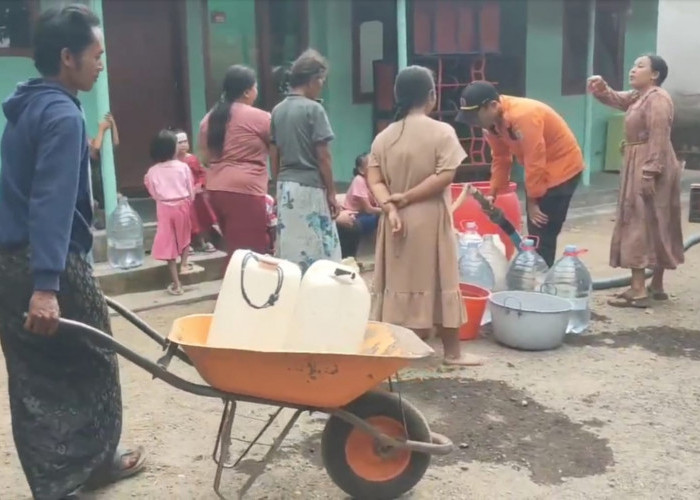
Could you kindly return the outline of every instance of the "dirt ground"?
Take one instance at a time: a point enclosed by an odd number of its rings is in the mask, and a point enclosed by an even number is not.
[[[415,499],[694,499],[700,490],[700,370],[700,332],[697,300],[700,284],[700,245],[687,253],[687,262],[678,272],[670,273],[667,287],[672,299],[648,311],[616,310],[604,304],[610,292],[597,292],[593,300],[594,320],[587,334],[572,338],[559,350],[535,354],[502,348],[487,337],[465,344],[465,349],[489,358],[483,367],[458,370],[442,369],[438,357],[403,373],[399,385],[404,397],[422,410],[433,430],[449,436],[458,447],[452,455],[434,459],[430,470],[408,498]],[[121,361],[125,411],[124,442],[145,445],[150,453],[148,469],[136,478],[96,495],[101,499],[144,498],[213,499],[214,466],[210,458],[220,417],[222,403],[179,392],[125,361]],[[287,439],[277,458],[263,472],[247,462],[242,472],[262,472],[246,499],[346,499],[325,474],[320,459],[320,435],[325,420],[319,415],[304,415]],[[4,370],[0,378],[0,499],[28,499],[28,491],[12,443]],[[607,268],[607,254],[612,222],[609,216],[567,227],[559,243],[575,243],[590,250],[585,259],[596,279],[621,274]],[[174,317],[213,310],[213,302],[143,312],[143,319],[166,334]],[[117,337],[135,350],[155,360],[160,354],[154,343],[119,320],[113,322]],[[243,405],[235,436],[249,439],[272,409]],[[233,498],[247,476],[226,471],[222,482],[224,493]],[[197,380],[196,373],[175,360],[171,366],[178,374]],[[686,225],[686,236],[700,232],[700,225]]]

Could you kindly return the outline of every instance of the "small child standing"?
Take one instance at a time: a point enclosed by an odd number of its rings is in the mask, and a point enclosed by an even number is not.
[[[267,230],[268,238],[268,253],[271,255],[275,255],[275,246],[277,227],[278,223],[276,202],[275,198],[268,194],[266,195]]]
[[[167,288],[167,292],[172,295],[182,295],[184,292],[180,282],[176,259],[181,258],[180,273],[185,274],[189,271],[188,262],[189,247],[191,240],[191,224],[190,213],[195,194],[192,172],[186,164],[176,159],[178,146],[176,133],[164,129],[151,142],[150,153],[154,165],[149,169],[144,179],[145,185],[151,197],[157,202],[157,229],[152,249],[152,255],[156,260],[166,261],[173,281]]]
[[[177,159],[187,164],[192,172],[195,192],[195,198],[191,210],[191,223],[192,237],[194,250],[209,253],[215,252],[217,248],[207,239],[215,223],[216,225],[216,217],[208,201],[205,189],[206,181],[206,172],[196,155],[190,154],[190,145],[187,133],[181,130],[175,130],[177,137]]]

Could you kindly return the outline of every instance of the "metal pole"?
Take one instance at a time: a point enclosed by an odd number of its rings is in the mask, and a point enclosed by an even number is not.
[[[586,91],[584,98],[584,138],[583,151],[585,164],[586,166],[583,173],[582,179],[585,186],[590,185],[590,169],[593,158],[592,143],[593,99],[592,95]],[[586,73],[589,77],[594,74],[594,58],[595,36],[596,8],[596,0],[589,0],[588,3],[588,37],[587,56]]]
[[[101,169],[105,207],[105,214],[107,218],[117,206],[117,186],[111,133],[105,134],[101,154]],[[104,115],[109,112],[110,106],[106,49],[103,58],[104,70],[96,82],[94,89],[96,97],[97,120],[101,120]],[[102,0],[90,0],[90,8],[101,20],[103,17]]]
[[[408,48],[407,25],[407,9],[406,0],[397,0],[396,8],[397,12],[397,31],[398,53],[398,69],[400,70],[408,66]]]

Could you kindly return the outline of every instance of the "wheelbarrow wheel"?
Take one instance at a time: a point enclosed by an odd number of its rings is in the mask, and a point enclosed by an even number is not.
[[[321,442],[323,462],[327,472],[334,483],[353,498],[364,500],[393,500],[411,490],[423,477],[432,459],[429,454],[400,449],[381,450],[375,437],[336,416],[331,416],[324,429]],[[372,390],[346,406],[345,410],[364,420],[382,433],[392,437],[430,443],[431,437],[429,426],[422,414],[413,406],[393,393]]]

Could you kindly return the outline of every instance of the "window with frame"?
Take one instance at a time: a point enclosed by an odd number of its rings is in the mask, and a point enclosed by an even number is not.
[[[613,88],[621,89],[624,81],[624,45],[627,15],[629,8],[629,0],[595,0],[596,16],[594,46],[594,74],[601,75]],[[563,26],[562,95],[580,95],[586,92],[587,66],[588,36],[589,27],[588,0],[568,0],[564,2]]]
[[[352,52],[353,68],[352,72],[353,88],[353,102],[358,103],[371,102],[374,92],[374,61],[393,61],[396,56],[397,45],[396,34],[396,0],[353,0],[351,4],[352,36]]]
[[[38,9],[37,0],[0,0],[0,56],[31,56],[33,23]]]

